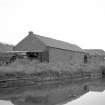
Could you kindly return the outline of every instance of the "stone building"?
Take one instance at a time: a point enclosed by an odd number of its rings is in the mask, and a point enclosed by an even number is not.
[[[87,54],[88,53],[87,57],[88,61],[88,63],[95,63],[99,64],[100,63],[104,63],[105,61],[105,51],[100,49],[87,49],[85,50]]]
[[[49,63],[54,62],[52,63],[62,62],[70,64],[70,63],[75,64],[79,63],[80,64],[87,63],[87,58],[85,56],[86,53],[81,48],[76,45],[68,43],[61,41],[46,37],[34,34],[33,32],[29,32],[29,35],[27,36],[21,41],[12,49],[15,51],[26,51],[28,56],[32,58],[33,60],[34,58],[40,60],[42,62],[51,62]]]
[[[11,57],[14,55],[10,53],[8,53],[6,52],[14,50],[13,49],[13,45],[6,44],[2,43],[0,43],[0,66],[3,64],[9,64],[7,63],[11,62]]]

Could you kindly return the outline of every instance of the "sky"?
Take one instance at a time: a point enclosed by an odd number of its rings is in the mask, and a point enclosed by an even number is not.
[[[105,0],[0,0],[0,42],[7,43],[15,45],[26,36],[27,36],[29,31],[33,31],[36,34],[40,34],[40,35],[49,37],[64,41],[71,43],[76,44],[82,48],[85,49],[101,49],[105,50],[105,43],[104,39],[105,33]],[[1,101],[0,105],[10,105],[8,104],[2,104],[2,102]],[[70,105],[78,105],[74,103],[72,104],[67,104]],[[84,105],[87,105],[88,104],[84,104]],[[79,104],[82,105],[83,105],[83,104]]]
[[[0,42],[3,42],[16,45],[16,44],[26,36],[27,36],[29,31],[33,31],[36,34],[40,34],[40,35],[49,37],[64,41],[71,43],[76,44],[82,48],[85,49],[103,49],[105,50],[104,42],[105,28],[105,0],[0,0]]]

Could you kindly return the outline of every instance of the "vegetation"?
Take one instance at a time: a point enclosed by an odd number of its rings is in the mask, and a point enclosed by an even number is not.
[[[16,62],[13,63],[9,65],[5,66],[1,66],[0,69],[0,79],[21,78],[33,78],[38,77],[39,79],[39,77],[43,79],[49,77],[51,78],[49,79],[55,79],[74,78],[72,77],[77,78],[82,78],[87,76],[90,77],[93,72],[93,74],[96,73],[105,73],[105,68],[104,64],[100,64],[98,65],[94,64],[90,65],[72,65],[61,63],[55,63],[57,64],[51,63],[36,63],[36,61],[29,62],[25,64],[20,63],[16,61]]]

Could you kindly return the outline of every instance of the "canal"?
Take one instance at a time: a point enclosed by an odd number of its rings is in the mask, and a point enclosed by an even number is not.
[[[83,81],[85,80],[75,81],[65,81],[61,83],[56,82],[54,83],[48,84],[50,83],[42,83],[32,86],[17,88],[0,89],[0,96],[1,102],[0,100],[0,105],[101,105],[105,105],[105,99],[104,101],[105,93],[105,80],[99,79],[101,80],[91,80]]]

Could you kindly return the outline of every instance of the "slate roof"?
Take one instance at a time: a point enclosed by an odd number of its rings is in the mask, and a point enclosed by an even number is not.
[[[85,49],[86,52],[92,55],[98,55],[105,56],[105,51],[101,49]]]
[[[62,41],[51,38],[46,37],[34,34],[32,33],[34,32],[29,32],[29,34],[36,38],[40,39],[46,46],[57,48],[69,50],[75,51],[84,52],[79,46],[69,43]]]

